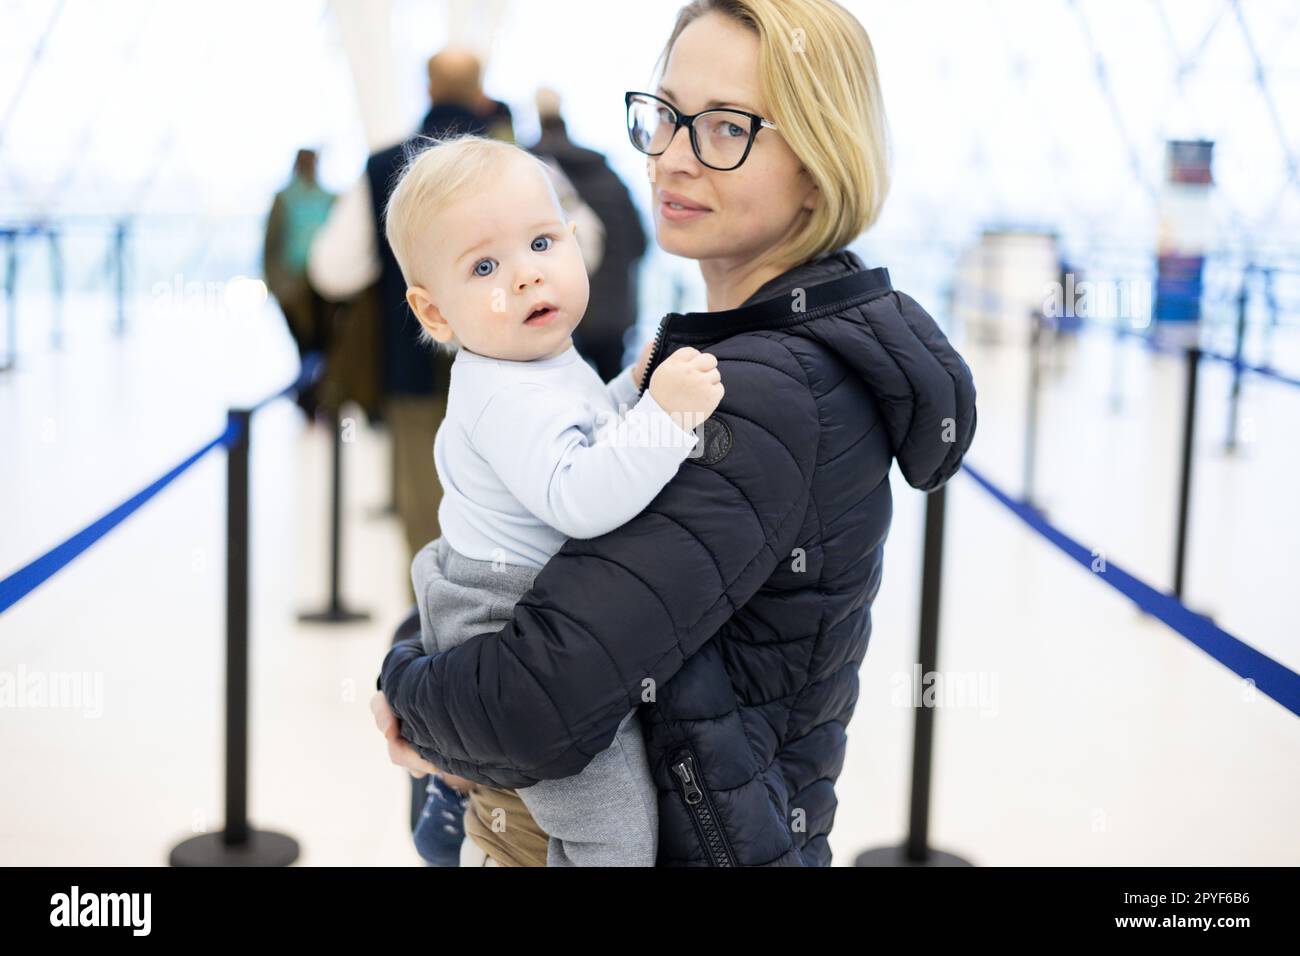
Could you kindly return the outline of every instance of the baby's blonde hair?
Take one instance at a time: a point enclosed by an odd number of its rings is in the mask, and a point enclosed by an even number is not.
[[[479,136],[466,135],[442,139],[419,137],[408,147],[398,179],[386,203],[384,214],[384,231],[407,286],[429,287],[422,257],[437,217],[450,205],[474,188],[481,188],[487,177],[510,162],[523,158],[535,162],[546,173],[545,164],[517,145]],[[436,344],[447,351],[455,351],[459,346],[454,337],[450,342]],[[436,342],[421,324],[420,339],[427,344]]]

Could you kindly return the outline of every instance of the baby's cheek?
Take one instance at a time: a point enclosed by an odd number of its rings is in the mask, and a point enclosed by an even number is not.
[[[575,268],[571,273],[570,291],[575,301],[585,310],[590,291],[589,279],[586,269],[585,263],[580,256],[576,256]]]

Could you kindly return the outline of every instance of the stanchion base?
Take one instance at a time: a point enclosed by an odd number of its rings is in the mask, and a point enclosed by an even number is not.
[[[287,866],[295,862],[299,855],[299,845],[293,838],[277,832],[250,830],[248,842],[234,845],[224,843],[224,831],[205,834],[185,840],[172,849],[168,864],[173,867],[204,867],[249,866],[270,867]]]
[[[369,612],[351,610],[345,607],[336,607],[317,612],[306,612],[298,614],[298,620],[303,623],[330,624],[340,624],[361,622],[370,620]]]
[[[862,867],[886,866],[893,867],[963,867],[974,866],[971,862],[952,854],[931,848],[927,848],[927,858],[923,861],[910,860],[907,856],[907,848],[904,844],[899,846],[878,848],[865,851],[856,857],[855,866]]]

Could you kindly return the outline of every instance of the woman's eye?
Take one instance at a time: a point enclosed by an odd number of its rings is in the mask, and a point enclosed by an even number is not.
[[[476,263],[473,271],[476,276],[489,276],[494,272],[497,264],[496,261],[490,258],[484,258]]]
[[[550,248],[552,241],[551,237],[547,236],[538,236],[532,242],[531,247],[534,252],[542,252],[546,251]]]
[[[747,129],[733,122],[720,117],[712,117],[708,125],[709,135],[718,138],[743,138],[748,135]]]

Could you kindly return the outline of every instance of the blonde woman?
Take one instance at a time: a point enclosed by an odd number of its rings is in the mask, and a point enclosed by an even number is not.
[[[890,467],[895,460],[912,487],[933,490],[955,474],[975,432],[975,391],[968,367],[923,309],[845,247],[876,220],[888,188],[886,122],[871,43],[861,24],[831,0],[698,0],[682,9],[665,49],[658,84],[626,95],[630,140],[647,158],[658,243],[668,252],[699,261],[710,311],[667,315],[635,371],[642,386],[667,355],[686,348],[715,354],[726,396],[700,432],[699,450],[639,516],[599,539],[568,541],[540,572],[503,629],[428,658],[416,642],[398,642],[386,657],[373,707],[394,761],[420,774],[441,769],[494,788],[517,788],[576,774],[611,742],[629,706],[639,707],[659,810],[658,866],[829,865],[835,791],[867,646],[891,514]],[[504,833],[485,836],[466,817],[467,830],[490,860],[512,856],[492,841],[530,840],[527,822],[513,815]]]

